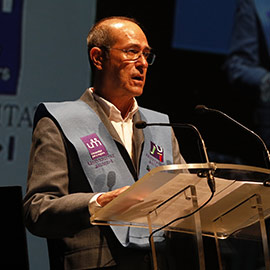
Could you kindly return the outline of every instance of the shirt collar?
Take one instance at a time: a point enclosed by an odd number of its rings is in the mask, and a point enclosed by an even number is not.
[[[134,101],[132,106],[125,119],[123,119],[121,113],[116,106],[107,100],[103,98],[97,94],[93,91],[93,88],[89,88],[92,94],[95,99],[100,105],[106,114],[108,116],[109,120],[118,122],[122,121],[126,121],[133,118],[134,114],[138,111],[138,104],[135,98],[133,98]]]

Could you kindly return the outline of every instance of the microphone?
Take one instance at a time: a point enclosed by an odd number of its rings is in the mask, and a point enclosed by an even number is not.
[[[239,122],[234,119],[223,112],[216,109],[212,109],[207,107],[204,105],[198,105],[195,107],[195,111],[199,113],[203,113],[212,112],[217,113],[223,116],[224,117],[237,125],[251,134],[258,139],[261,143],[265,151],[268,161],[267,163],[266,161],[266,166],[269,170],[270,160],[270,154],[265,143],[261,137],[253,131],[248,128]]]
[[[144,129],[147,125],[148,124],[144,121],[139,121],[135,123],[135,127],[139,129]]]
[[[201,142],[204,153],[205,158],[207,163],[210,163],[209,160],[205,144],[203,139],[199,131],[194,125],[187,123],[148,123],[144,121],[139,121],[135,123],[135,127],[139,129],[143,129],[147,127],[148,126],[168,126],[173,127],[190,128],[193,130],[194,130],[200,141]],[[212,193],[214,193],[216,189],[215,184],[215,180],[213,175],[211,171],[208,171],[207,174],[201,173],[203,174],[198,173],[198,176],[205,177],[207,177],[208,184],[210,189]]]

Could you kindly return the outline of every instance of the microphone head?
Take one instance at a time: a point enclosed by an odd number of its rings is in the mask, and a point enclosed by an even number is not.
[[[199,113],[204,113],[209,110],[208,109],[205,105],[204,105],[198,105],[195,107],[195,111]]]
[[[135,127],[139,129],[144,129],[147,125],[148,124],[144,121],[139,121],[135,123]]]

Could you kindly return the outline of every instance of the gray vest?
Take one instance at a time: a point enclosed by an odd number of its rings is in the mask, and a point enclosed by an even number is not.
[[[66,138],[72,143],[76,150],[82,167],[91,187],[94,192],[105,192],[125,186],[134,184],[134,179],[117,147],[115,142],[109,132],[96,113],[91,107],[79,99],[78,101],[55,103],[47,103],[39,105],[36,115],[38,119],[42,117],[41,113],[43,110],[44,106],[49,113],[59,124]],[[143,130],[144,136],[144,144],[140,162],[139,177],[140,178],[153,168],[159,166],[173,163],[171,135],[171,127],[154,127],[148,127]],[[128,227],[122,227],[110,226],[123,246],[133,246],[148,247],[148,231],[144,229]],[[139,108],[140,115],[142,120],[148,122],[158,122],[169,123],[168,115],[141,108]],[[163,241],[162,234],[155,236],[155,241]]]

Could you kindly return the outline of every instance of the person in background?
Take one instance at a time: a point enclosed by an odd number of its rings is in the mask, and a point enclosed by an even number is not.
[[[270,144],[270,0],[238,0],[231,40],[230,51],[225,64],[225,69],[227,73],[229,81],[236,91],[240,91],[243,100],[246,104],[240,104],[241,110],[252,116],[250,127],[254,128],[266,143],[269,148]]]
[[[238,0],[237,3],[229,53],[224,66],[227,74],[229,83],[233,86],[234,91],[238,91],[240,98],[239,104],[237,104],[237,108],[240,114],[249,115],[248,123],[250,128],[254,129],[262,138],[268,147],[270,147],[270,0]],[[227,252],[227,262],[229,269],[259,269],[264,266],[260,243],[253,241],[234,239],[229,239],[229,248],[226,246]],[[267,227],[269,228],[269,220],[266,220]],[[251,154],[252,163],[254,161]]]

